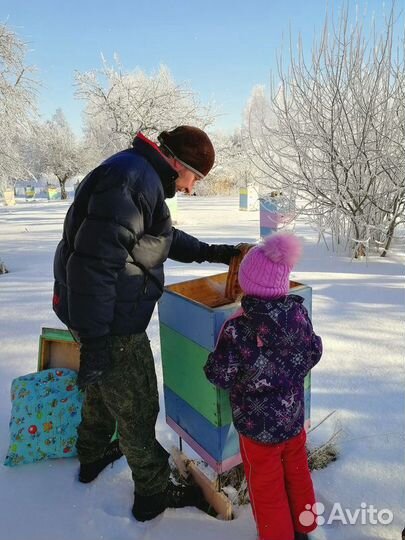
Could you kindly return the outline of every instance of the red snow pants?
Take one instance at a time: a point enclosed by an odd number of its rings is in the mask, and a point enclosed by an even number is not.
[[[277,444],[263,444],[239,434],[241,454],[244,465],[252,509],[256,523],[259,540],[294,540],[294,532],[308,533],[316,528],[315,516],[312,524],[305,526],[300,523],[299,518],[302,511],[312,511],[312,506],[316,501],[305,448],[306,434],[304,429],[298,435],[285,442]],[[304,522],[308,523],[308,513],[307,518]]]

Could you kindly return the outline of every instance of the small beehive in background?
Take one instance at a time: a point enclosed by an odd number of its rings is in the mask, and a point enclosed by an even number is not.
[[[61,189],[54,185],[48,185],[47,188],[47,196],[48,200],[60,200],[61,198]]]
[[[276,232],[279,224],[279,214],[278,209],[277,198],[273,198],[265,199],[261,199],[260,202],[259,218],[260,222],[260,236],[262,239]]]
[[[239,206],[239,210],[248,211],[257,210],[258,200],[259,200],[258,195],[258,190],[251,184],[247,186],[240,188]]]
[[[3,201],[5,206],[14,206],[16,203],[14,189],[7,189],[3,191]]]
[[[28,202],[28,200],[33,200],[35,197],[35,188],[32,186],[26,186],[24,192],[25,198]]]
[[[296,213],[295,197],[291,194],[288,193],[284,194],[279,191],[273,191],[268,194],[260,198],[259,214],[260,228],[260,236],[262,239],[274,233],[279,229],[283,228],[294,220]]]
[[[241,462],[239,450],[238,436],[233,425],[228,392],[217,388],[206,379],[203,369],[209,353],[214,350],[218,334],[225,320],[240,307],[239,302],[232,302],[225,295],[228,273],[224,273],[183,282],[166,287],[159,303],[160,335],[164,385],[164,393],[167,424],[205,461],[218,473],[222,473]],[[311,288],[296,282],[290,282],[290,293],[301,295],[310,314],[312,293]],[[308,424],[310,416],[310,373],[305,379],[305,415]]]

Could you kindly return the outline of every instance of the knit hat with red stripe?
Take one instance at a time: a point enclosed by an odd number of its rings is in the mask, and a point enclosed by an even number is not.
[[[181,125],[171,131],[164,131],[158,136],[158,140],[161,145],[162,149],[168,151],[171,156],[192,170],[202,178],[208,174],[214,163],[215,157],[215,153],[213,145],[207,134],[199,128],[186,125]]]

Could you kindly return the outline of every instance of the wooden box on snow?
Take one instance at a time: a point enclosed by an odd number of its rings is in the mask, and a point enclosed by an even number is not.
[[[72,369],[78,371],[80,360],[80,353],[79,344],[75,342],[72,336],[68,330],[48,328],[43,327],[39,342],[38,365],[38,371],[51,368],[62,367]]]
[[[167,422],[181,438],[182,438],[218,473],[224,472],[241,462],[239,450],[238,436],[233,426],[228,392],[217,388],[206,379],[203,369],[209,353],[214,349],[218,334],[225,320],[241,305],[237,301],[230,304],[225,295],[227,273],[224,273],[167,286],[159,303],[160,332],[164,385],[164,393]],[[302,296],[310,315],[312,294],[311,288],[296,282],[290,282],[290,292]],[[305,412],[307,424],[310,417],[310,373],[305,380]]]

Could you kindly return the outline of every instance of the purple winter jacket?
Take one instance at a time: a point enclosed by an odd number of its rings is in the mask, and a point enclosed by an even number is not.
[[[322,340],[314,332],[302,297],[295,295],[290,295],[275,299],[267,300],[249,296],[242,297],[243,313],[238,317],[229,319],[224,324],[215,349],[209,356],[204,369],[207,378],[215,385],[224,389],[230,389],[230,398],[234,425],[238,432],[261,443],[279,443],[298,435],[304,424],[304,378],[311,368],[317,364],[322,354]]]

